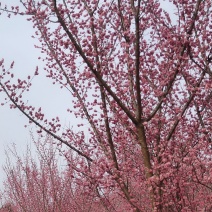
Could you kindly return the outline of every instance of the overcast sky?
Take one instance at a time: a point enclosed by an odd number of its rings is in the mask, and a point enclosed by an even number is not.
[[[20,75],[25,73],[34,68],[36,64],[37,60],[37,56],[38,52],[33,48],[33,40],[29,38],[33,31],[30,26],[30,24],[24,21],[23,17],[17,17],[9,19],[5,15],[1,15],[0,18],[0,58],[4,58],[6,67],[9,67],[9,65],[14,59],[15,63],[14,70],[19,70]],[[19,111],[15,110],[10,110],[8,104],[4,106],[0,106],[0,158],[1,156],[0,164],[1,168],[5,162],[5,158],[4,151],[7,146],[13,144],[11,143],[16,143],[19,150],[23,149],[28,141],[29,143],[29,136],[28,129],[24,128],[24,123],[27,121],[23,115]],[[4,94],[0,93],[0,103],[5,98]],[[3,178],[3,173],[4,172],[0,171],[0,177],[1,183]]]
[[[48,118],[52,118],[58,115],[62,121],[62,126],[68,125],[72,125],[75,120],[69,116],[68,117],[66,111],[72,100],[65,90],[62,90],[51,84],[53,83],[45,78],[45,73],[42,71],[43,65],[37,58],[39,57],[39,50],[34,48],[34,45],[37,41],[31,38],[34,31],[31,22],[26,21],[26,17],[16,16],[9,19],[5,14],[0,15],[0,61],[3,57],[5,61],[5,68],[9,67],[12,61],[15,61],[13,72],[14,71],[16,78],[22,78],[34,73],[37,65],[39,66],[39,72],[42,74],[33,80],[33,86],[31,90],[24,99],[32,105],[37,107],[41,106]],[[31,143],[29,131],[35,127],[32,125],[26,129],[23,125],[28,124],[28,120],[18,110],[14,110],[9,109],[9,103],[4,106],[0,106],[0,188],[4,177],[2,167],[5,163],[5,156],[4,152],[7,147],[14,143],[15,143],[19,153],[23,153],[26,149],[26,145]],[[2,93],[0,93],[0,102],[2,102],[6,96]],[[5,2],[15,2],[12,0],[5,0]]]

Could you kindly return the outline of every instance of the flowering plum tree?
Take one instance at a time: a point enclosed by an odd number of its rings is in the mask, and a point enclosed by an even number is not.
[[[28,19],[37,30],[34,36],[39,39],[41,52],[45,54],[43,58],[46,65],[44,69],[48,77],[68,90],[73,100],[73,106],[67,110],[82,121],[77,132],[69,128],[62,130],[59,117],[50,121],[45,118],[41,108],[37,109],[24,101],[24,93],[31,85],[30,77],[26,80],[18,79],[17,84],[10,80],[15,75],[12,73],[13,63],[8,71],[1,60],[2,73],[0,79],[1,91],[5,93],[11,102],[11,108],[17,108],[33,123],[39,127],[38,133],[48,133],[58,144],[62,144],[67,147],[61,151],[74,171],[73,177],[83,185],[86,193],[103,202],[108,211],[190,211],[211,210],[212,184],[211,137],[212,127],[212,72],[211,68],[212,56],[212,2],[208,0],[170,0],[174,14],[164,10],[159,0],[142,1],[138,0],[101,0],[21,0],[22,6],[9,8],[2,5],[2,10],[12,14],[27,15]],[[121,207],[117,200],[123,203]],[[35,75],[39,74],[37,69]]]
[[[62,170],[58,168],[59,159],[55,151],[57,151],[52,144],[52,140],[48,140],[52,138],[45,138],[45,142],[49,141],[49,145],[43,145],[41,138],[36,141],[37,159],[33,159],[32,153],[29,146],[24,157],[18,155],[15,147],[7,152],[7,164],[3,167],[7,176],[2,197],[4,202],[8,202],[11,204],[5,204],[2,208],[5,212],[10,210],[13,211],[29,211],[33,212],[40,211],[56,211],[60,212],[73,211],[94,211],[104,211],[103,205],[95,198],[90,191],[89,195],[84,192],[84,183],[79,184],[73,177],[74,173],[72,167]],[[11,157],[16,160],[16,165],[14,167]]]

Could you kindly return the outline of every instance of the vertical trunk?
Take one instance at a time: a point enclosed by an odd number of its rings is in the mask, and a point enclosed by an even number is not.
[[[144,126],[141,124],[137,126],[138,137],[140,146],[141,146],[141,150],[143,158],[145,170],[146,179],[147,181],[153,176],[152,171],[152,169],[150,159],[150,155],[149,150],[147,146],[145,131]],[[151,185],[148,185],[150,190],[150,193],[149,193],[152,206],[152,210],[154,210],[155,204],[154,198],[154,194],[153,189]]]

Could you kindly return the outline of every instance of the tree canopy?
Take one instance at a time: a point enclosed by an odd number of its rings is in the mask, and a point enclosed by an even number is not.
[[[12,169],[8,173],[9,195],[14,204],[21,209],[17,211],[29,211],[27,203],[23,206],[21,200],[27,196],[35,203],[38,194],[32,190],[32,184],[40,188],[46,194],[42,204],[58,205],[54,211],[67,211],[67,208],[60,209],[56,192],[61,198],[62,192],[73,192],[69,196],[69,211],[72,203],[79,206],[84,200],[85,209],[75,207],[74,211],[96,211],[92,207],[107,211],[211,211],[212,183],[211,137],[212,133],[212,72],[211,68],[212,58],[212,2],[208,0],[170,0],[171,7],[170,11],[165,10],[159,0],[107,0],[21,0],[21,7],[13,6],[9,8],[2,4],[1,10],[9,15],[25,15],[36,30],[34,37],[40,41],[41,60],[45,62],[44,70],[35,70],[34,76],[30,76],[26,79],[18,79],[14,82],[15,77],[13,64],[8,68],[4,67],[4,60],[0,62],[2,69],[0,76],[0,91],[4,93],[11,102],[11,108],[19,109],[38,129],[38,133],[42,136],[47,135],[48,139],[44,139],[42,145],[49,143],[53,149],[57,147],[69,165],[61,178],[55,166],[52,172],[52,166],[48,164],[48,159],[55,156],[54,150],[45,160],[44,166],[37,170],[32,163],[24,162],[23,168],[8,166]],[[63,128],[58,117],[48,120],[42,110],[31,105],[23,98],[32,85],[31,78],[39,74],[39,71],[46,71],[46,77],[70,92],[66,98],[73,98],[71,106],[67,105],[68,111],[81,121],[77,131],[70,128]],[[49,187],[42,181],[43,177],[49,179]],[[46,149],[40,149],[41,154],[45,154]],[[70,179],[74,186],[69,186]],[[18,172],[16,177],[13,171]],[[19,190],[23,191],[21,197]]]

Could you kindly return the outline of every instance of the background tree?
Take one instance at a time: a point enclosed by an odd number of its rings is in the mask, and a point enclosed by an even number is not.
[[[33,158],[33,155],[29,147],[23,157],[20,157],[17,153],[15,146],[7,151],[7,164],[3,167],[7,176],[3,193],[2,198],[4,202],[9,202],[12,204],[7,204],[2,207],[5,211],[9,210],[18,212],[23,211],[30,211],[34,212],[39,211],[56,211],[60,212],[64,211],[80,211],[78,212],[87,211],[105,211],[103,206],[94,195],[92,192],[88,193],[85,188],[82,182],[83,178],[74,178],[75,173],[71,166],[63,169],[61,168],[59,158],[55,148],[52,143],[51,138],[47,137],[44,139],[39,138],[36,142],[37,158]],[[46,143],[49,139],[49,144],[45,145],[41,144],[45,141]],[[15,158],[16,166],[13,165],[14,161]],[[11,208],[10,205],[14,205],[14,209]]]
[[[46,65],[44,69],[48,77],[69,91],[73,99],[73,105],[67,110],[83,121],[77,132],[70,128],[62,129],[59,117],[54,118],[50,121],[45,118],[41,108],[37,109],[27,104],[24,100],[24,93],[31,85],[30,77],[26,80],[11,81],[7,76],[15,77],[11,70],[6,70],[1,61],[2,71],[0,84],[1,91],[5,93],[11,102],[11,107],[19,109],[30,121],[38,126],[38,133],[47,133],[60,144],[66,145],[66,149],[61,149],[66,159],[78,174],[74,176],[92,193],[109,207],[108,211],[115,211],[119,210],[113,198],[121,197],[126,211],[132,210],[137,211],[189,211],[210,210],[211,189],[211,159],[212,85],[211,81],[212,41],[211,37],[212,21],[211,1],[205,0],[170,1],[176,13],[171,15],[160,6],[160,1],[131,1],[127,0],[107,1],[99,1],[95,0],[85,1],[28,0],[22,2],[22,8],[16,7],[8,8],[3,6],[1,10],[11,13],[27,15],[37,30],[34,36],[39,39],[41,52]],[[39,74],[37,69],[35,75]]]

